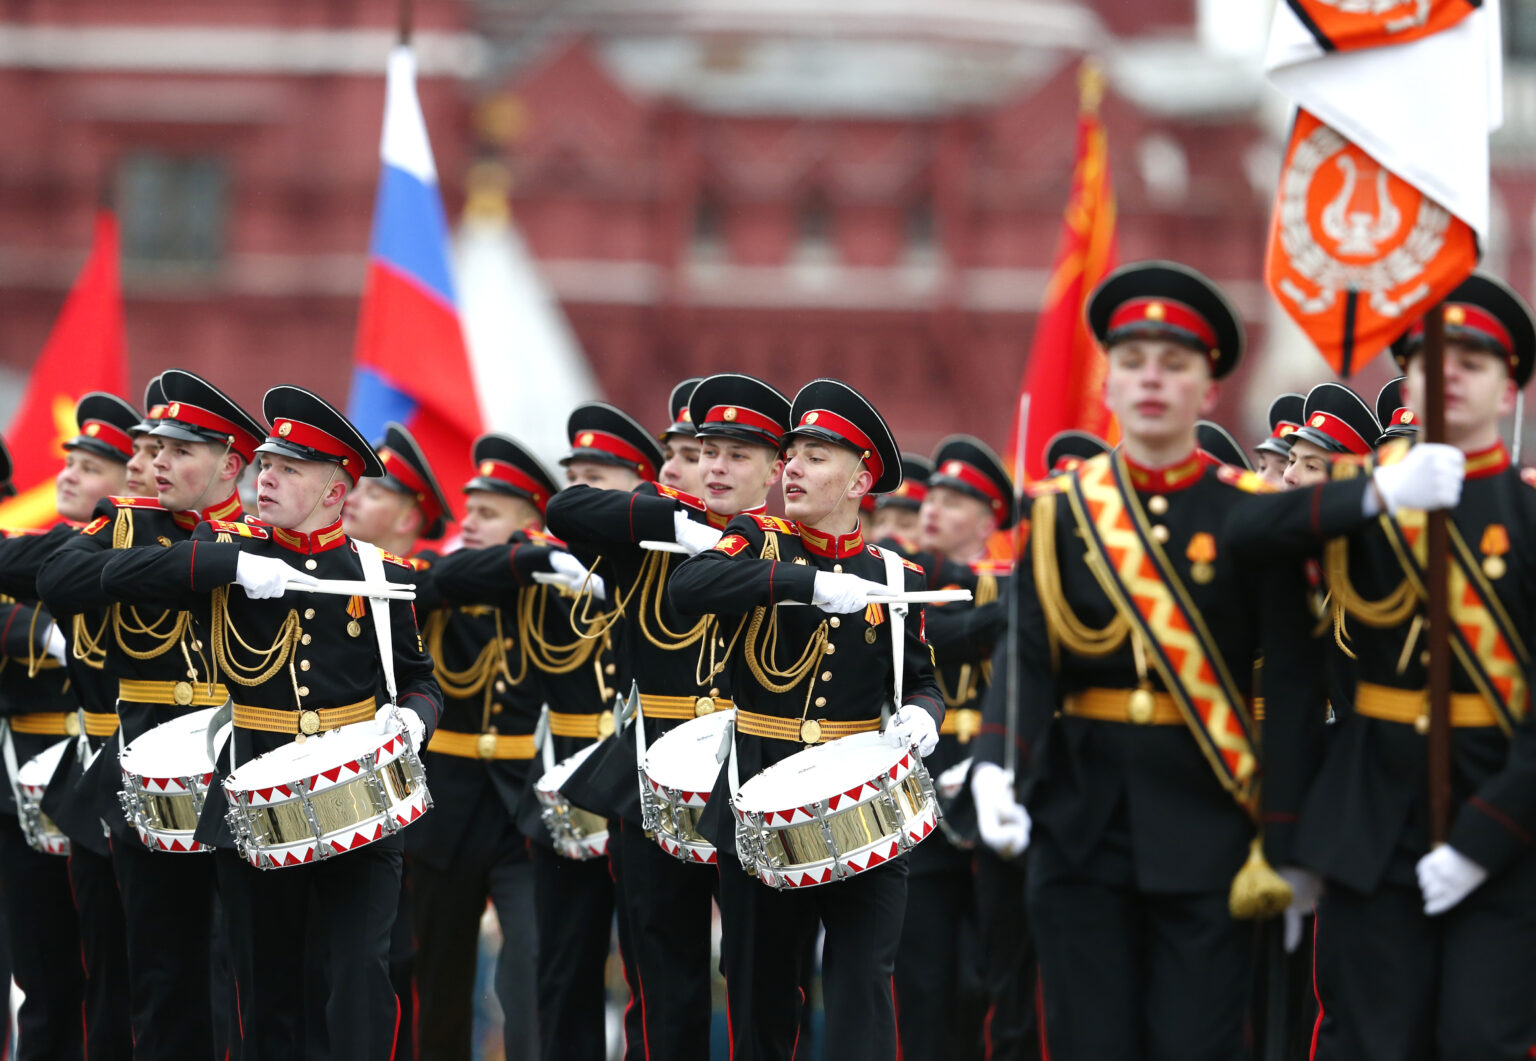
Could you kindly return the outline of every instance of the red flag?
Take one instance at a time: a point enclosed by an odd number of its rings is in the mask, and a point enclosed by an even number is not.
[[[1064,227],[1022,381],[1019,405],[1009,439],[1016,482],[1044,477],[1044,447],[1051,437],[1062,430],[1081,429],[1115,442],[1119,431],[1101,397],[1106,361],[1084,319],[1084,302],[1101,279],[1114,268],[1116,211],[1108,164],[1106,134],[1098,114],[1098,100],[1102,93],[1102,74],[1086,64],[1080,76],[1082,98],[1073,182],[1064,217]],[[1020,426],[1026,431],[1021,446]]]
[[[109,210],[97,214],[91,252],[31,372],[28,388],[4,436],[14,462],[13,479],[18,495],[0,504],[0,525],[9,528],[43,527],[57,521],[53,480],[66,453],[61,446],[78,432],[74,412],[78,399],[90,390],[121,394],[126,390],[127,365],[124,313],[119,274],[118,222]]]

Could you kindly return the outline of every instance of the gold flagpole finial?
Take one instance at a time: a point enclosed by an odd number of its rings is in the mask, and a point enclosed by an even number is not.
[[[1085,58],[1079,67],[1078,80],[1080,99],[1080,110],[1084,113],[1097,114],[1101,103],[1105,86],[1105,76],[1102,68],[1094,58]]]

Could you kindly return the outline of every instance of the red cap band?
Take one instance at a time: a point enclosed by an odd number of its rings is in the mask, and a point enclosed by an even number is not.
[[[1498,318],[1478,306],[1461,303],[1447,303],[1444,308],[1444,322],[1447,327],[1478,333],[1497,345],[1513,369],[1515,360],[1513,339],[1508,330]],[[1410,340],[1423,340],[1424,325],[1421,319],[1408,332]]]
[[[958,480],[982,494],[989,500],[994,509],[1002,509],[1005,505],[1005,500],[997,484],[973,466],[959,460],[948,460],[937,470],[936,474]]]
[[[1297,430],[1301,425],[1294,422],[1281,420],[1275,427],[1270,437],[1277,439],[1284,439]]]
[[[231,449],[248,462],[253,461],[257,442],[256,438],[238,425],[208,410],[183,402],[174,401],[166,403],[161,419],[181,422],[224,435],[230,440]]]
[[[811,426],[823,429],[841,437],[852,447],[863,451],[863,460],[878,482],[883,473],[883,463],[873,442],[850,421],[828,410],[818,409],[808,411],[800,418],[799,427]]]
[[[279,418],[274,421],[271,439],[277,442],[286,442],[301,446],[338,460],[350,476],[354,484],[360,479],[366,462],[354,449],[340,440],[316,427],[293,420]]]
[[[927,498],[927,487],[925,483],[905,479],[895,490],[883,496],[889,499],[899,498],[916,502],[920,504]]]
[[[1135,298],[1121,304],[1111,316],[1107,330],[1111,333],[1121,328],[1149,324],[1179,329],[1192,335],[1208,349],[1214,350],[1217,342],[1215,330],[1207,320],[1187,304],[1164,298]]]
[[[706,414],[704,424],[723,424],[749,427],[768,432],[776,437],[784,435],[784,427],[763,414],[744,407],[731,405],[713,406]]]
[[[1324,434],[1341,444],[1350,452],[1357,455],[1369,454],[1372,448],[1371,443],[1358,434],[1347,422],[1330,414],[1320,411],[1314,413],[1308,418],[1307,426]]]
[[[132,457],[133,451],[132,437],[126,432],[114,425],[105,421],[89,418],[81,427],[79,435],[103,442],[122,454],[126,459]]]
[[[386,447],[378,450],[378,456],[387,474],[398,481],[414,494],[417,501],[427,518],[429,524],[443,514],[435,492],[409,461],[391,449]]]
[[[579,432],[573,442],[574,447],[580,449],[594,449],[610,454],[636,466],[637,472],[646,480],[654,480],[656,472],[648,456],[625,440],[613,434],[589,429]]]
[[[527,494],[540,512],[544,512],[549,498],[544,484],[515,465],[505,462],[487,459],[480,462],[477,468],[477,474],[481,477],[503,482]]]

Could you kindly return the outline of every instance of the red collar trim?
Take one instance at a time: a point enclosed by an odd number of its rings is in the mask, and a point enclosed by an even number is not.
[[[1512,464],[1509,455],[1501,441],[1483,450],[1466,454],[1465,474],[1467,479],[1480,479],[1490,477],[1506,470]]]
[[[1188,457],[1164,468],[1154,469],[1142,467],[1126,456],[1125,461],[1135,490],[1145,493],[1168,493],[1189,488],[1201,479],[1204,470],[1208,465],[1218,463],[1201,451],[1197,450]]]
[[[833,559],[844,559],[858,554],[864,550],[865,544],[862,525],[856,527],[854,531],[846,535],[834,536],[825,535],[803,524],[796,524],[799,534],[807,550],[815,555]]]
[[[173,521],[184,530],[192,531],[200,522],[213,520],[238,521],[242,518],[242,504],[237,490],[224,500],[201,511],[191,510],[172,512]]]
[[[310,554],[324,552],[341,546],[347,539],[342,527],[342,521],[338,518],[334,523],[313,533],[304,534],[281,528],[273,527],[272,534],[278,544],[291,551],[302,554]]]

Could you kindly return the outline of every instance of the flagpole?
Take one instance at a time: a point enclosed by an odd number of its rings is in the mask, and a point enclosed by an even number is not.
[[[1004,767],[1011,782],[1017,775],[1017,737],[1019,710],[1018,648],[1019,598],[1022,528],[1025,521],[1024,514],[1026,453],[1030,398],[1027,392],[1019,400],[1015,449],[1013,456],[1015,520],[1013,536],[1013,565],[1009,601],[1006,658]]]
[[[1449,603],[1447,592],[1448,512],[1442,509],[1427,513],[1427,612],[1429,721],[1427,740],[1431,843],[1437,845],[1446,841],[1450,817],[1451,795],[1449,713],[1450,672],[1450,650]],[[1426,383],[1425,440],[1431,443],[1445,442],[1444,341],[1444,306],[1436,305],[1424,318],[1423,372]]]
[[[412,40],[414,16],[414,5],[413,0],[399,0],[397,11],[398,43],[404,46],[410,45]]]

